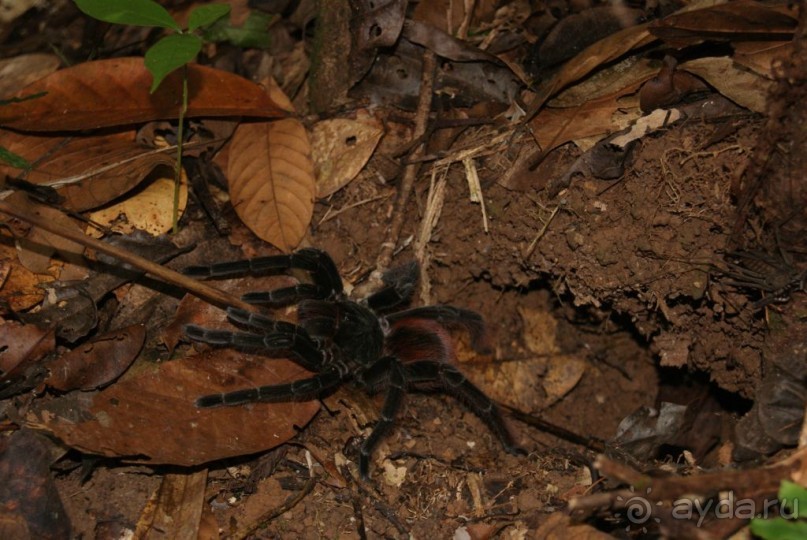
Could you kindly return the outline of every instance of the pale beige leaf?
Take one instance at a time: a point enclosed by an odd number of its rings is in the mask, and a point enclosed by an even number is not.
[[[29,84],[48,75],[56,70],[60,64],[60,60],[55,54],[33,53],[0,60],[0,96],[10,96]]]
[[[262,122],[243,124],[236,129],[229,150],[228,176],[231,201],[239,217],[257,236],[284,251],[289,251],[297,246],[305,234],[313,213],[316,184],[309,140],[303,124],[295,119],[290,118],[271,122]]]
[[[735,51],[733,58],[736,63],[769,79],[774,79],[776,75],[774,66],[779,62],[791,56],[793,47],[793,41],[761,41],[756,42],[740,42],[732,44]]]
[[[767,97],[774,82],[768,79],[739,66],[730,57],[707,57],[692,60],[680,65],[679,68],[699,76],[715,88],[723,95],[738,104],[755,112],[762,113],[766,111]]]
[[[90,214],[91,220],[109,227],[113,230],[125,234],[131,233],[136,229],[145,231],[155,236],[165,233],[171,230],[173,224],[172,220],[175,182],[171,170],[166,167],[159,167],[146,181],[146,187],[122,201],[103,208]],[[188,191],[186,174],[183,169],[179,195],[179,216],[184,212],[187,202]],[[96,233],[98,229],[91,227],[86,231],[90,234]]]
[[[317,196],[321,198],[328,196],[345,186],[360,172],[372,155],[383,134],[381,123],[373,117],[362,119],[330,119],[319,122],[313,127],[311,137],[312,153],[315,166],[317,182]]]

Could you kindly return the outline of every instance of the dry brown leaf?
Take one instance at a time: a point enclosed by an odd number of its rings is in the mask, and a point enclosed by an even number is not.
[[[311,374],[288,360],[251,356],[228,349],[219,349],[209,353],[149,367],[95,394],[75,392],[49,402],[27,416],[30,427],[47,430],[70,446],[89,453],[112,457],[127,457],[128,461],[192,466],[220,459],[264,451],[283,443],[298,433],[294,426],[304,426],[318,410],[319,402],[256,403],[244,406],[198,409],[194,401],[201,396],[269,384],[288,382]]]
[[[564,355],[562,356],[554,356],[549,360],[546,372],[542,380],[542,386],[547,395],[546,402],[542,405],[547,408],[560,400],[578,384],[586,370],[586,361],[574,356]]]
[[[34,163],[34,169],[23,177],[30,182],[41,185],[58,186],[67,183],[58,190],[65,199],[65,206],[73,210],[82,211],[98,207],[120,196],[138,184],[158,165],[173,167],[174,158],[167,153],[144,148],[135,142],[135,133],[131,131],[94,136],[78,137],[53,137],[24,134],[0,129],[0,145]],[[0,174],[5,173],[11,176],[22,175],[23,171],[0,163]]]
[[[19,239],[17,243],[19,251],[18,255],[20,263],[31,271],[40,274],[46,273],[53,263],[52,256],[55,252],[59,252],[63,260],[81,264],[84,247],[78,243],[36,227],[32,227],[24,238]],[[33,202],[19,193],[14,193],[6,201],[28,212],[36,212],[47,219],[67,229],[79,231],[79,227],[74,220],[62,212],[53,208]]]
[[[12,321],[2,321],[0,325],[0,376],[0,381],[4,377],[13,376],[55,349],[55,335],[52,330],[41,329],[34,325],[25,325]]]
[[[752,0],[736,0],[700,9],[684,9],[651,24],[649,29],[652,34],[678,47],[694,45],[709,39],[726,40],[734,38],[743,39],[770,39],[774,38],[785,39],[792,35],[797,23],[795,13],[790,7],[783,5],[768,5]]]
[[[230,144],[228,170],[230,196],[234,208],[242,221],[260,238],[287,252],[296,247],[304,236],[313,213],[316,183],[308,136],[302,123],[295,119],[290,118],[271,122],[241,124],[237,129]]]
[[[63,355],[49,365],[50,375],[45,382],[49,387],[62,391],[79,390],[90,390],[102,387],[117,379],[133,362],[142,348],[146,337],[145,327],[140,324],[128,327],[101,335]]]
[[[733,44],[735,51],[733,58],[736,63],[753,71],[769,79],[774,79],[776,75],[775,68],[776,63],[791,56],[793,48],[793,41],[776,41],[774,42],[741,42]]]
[[[766,112],[767,98],[774,83],[769,79],[736,65],[730,57],[707,57],[689,61],[679,66],[679,68],[699,76],[732,101],[757,113],[762,113]]]
[[[44,96],[0,107],[0,125],[20,130],[37,131],[71,131],[125,125],[178,117],[182,93],[182,70],[178,70],[167,76],[160,86],[153,94],[148,92],[153,78],[143,65],[143,58],[119,58],[84,63],[58,71],[28,86],[18,93],[17,98],[47,92]],[[201,117],[241,116],[267,118],[278,118],[286,115],[257,84],[232,73],[190,63],[187,70],[188,78],[189,100],[186,118]]]
[[[350,182],[363,168],[372,155],[383,134],[383,128],[380,121],[370,116],[354,120],[346,119],[332,119],[321,121],[314,125],[311,135],[311,148],[317,177],[317,197],[324,198],[339,190]]]
[[[611,35],[589,46],[563,65],[561,69],[548,81],[539,88],[530,105],[529,120],[533,117],[537,111],[541,109],[548,99],[573,82],[581,79],[590,73],[599,66],[614,61],[629,51],[649,44],[657,39],[648,32],[647,23],[627,28]]]
[[[530,123],[534,138],[545,153],[570,141],[576,141],[584,151],[595,143],[583,140],[592,137],[598,137],[622,130],[642,115],[636,101],[619,99],[621,94],[630,94],[636,91],[641,82],[637,82],[630,86],[621,90],[619,94],[605,97],[587,102],[577,107],[567,108],[544,108]]]
[[[8,276],[0,289],[0,300],[7,302],[13,311],[24,311],[41,302],[44,296],[44,290],[40,285],[45,281],[54,281],[50,276],[44,277],[28,270],[18,262],[18,255],[13,243],[0,242],[0,264],[9,267]]]
[[[117,232],[128,234],[138,230],[142,230],[154,236],[158,236],[171,230],[173,223],[173,211],[175,183],[172,170],[163,167],[156,170],[146,180],[144,188],[121,202],[105,207],[94,212],[88,217],[95,222],[104,225]],[[184,168],[181,172],[181,179],[178,206],[179,215],[183,215],[187,202],[188,195],[187,178]],[[102,232],[95,227],[88,227],[87,234],[101,236]]]

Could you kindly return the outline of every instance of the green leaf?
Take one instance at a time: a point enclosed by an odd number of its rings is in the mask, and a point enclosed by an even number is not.
[[[802,540],[807,538],[807,522],[803,521],[789,521],[782,518],[776,518],[772,519],[753,519],[750,525],[750,529],[753,534],[765,540]]]
[[[181,31],[181,27],[162,6],[152,0],[74,0],[80,10],[91,17],[102,21],[119,24],[124,24],[137,26],[160,27]]]
[[[12,152],[1,146],[0,147],[0,160],[4,161],[10,165],[15,168],[26,170],[31,169],[32,165],[28,161],[22,157]]]
[[[786,507],[788,516],[799,518],[803,518],[807,517],[807,489],[795,483],[784,480],[781,483],[778,497],[782,505]]]
[[[200,6],[192,10],[189,17],[189,23],[188,30],[193,31],[199,28],[206,27],[212,24],[226,15],[230,12],[230,6],[227,4],[222,4],[209,4]]]
[[[204,36],[207,41],[218,42],[229,42],[236,46],[246,48],[259,48],[263,49],[268,48],[270,41],[270,37],[268,29],[275,16],[270,15],[257,12],[252,12],[241,27],[234,27],[227,22],[223,21],[219,21],[205,32]]]
[[[175,34],[163,38],[147,50],[145,56],[145,66],[152,74],[154,79],[150,91],[153,93],[168,74],[193,60],[201,49],[203,43],[201,38],[193,34]]]

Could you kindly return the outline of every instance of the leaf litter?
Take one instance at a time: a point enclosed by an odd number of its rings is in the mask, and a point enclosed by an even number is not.
[[[534,426],[545,416],[585,435],[582,446],[640,444],[643,452],[619,457],[653,468],[678,444],[685,448],[672,480],[653,483],[659,502],[694,493],[709,497],[711,481],[750,496],[749,487],[729,474],[696,472],[730,463],[732,444],[757,459],[795,445],[804,407],[801,337],[802,282],[755,311],[760,291],[722,281],[722,256],[744,180],[725,178],[746,169],[762,114],[771,114],[766,97],[797,20],[787,9],[740,0],[716,6],[701,2],[663,17],[646,12],[648,23],[614,27],[592,42],[577,41],[596,10],[558,10],[480,2],[467,6],[420,3],[408,20],[404,1],[374,12],[370,2],[355,2],[354,25],[322,23],[324,35],[354,47],[312,47],[308,83],[303,85],[299,66],[274,62],[267,51],[239,51],[264,88],[217,68],[192,66],[190,84],[198,84],[189,112],[203,127],[210,117],[242,117],[242,122],[218,159],[229,185],[220,185],[241,221],[257,236],[284,252],[306,244],[326,246],[352,282],[371,272],[391,214],[406,212],[397,248],[404,251],[418,228],[426,232],[415,242],[432,298],[477,309],[495,324],[497,354],[463,362],[470,377],[498,399],[517,405]],[[603,488],[580,476],[579,445],[557,453],[558,440],[519,424],[518,432],[537,452],[526,461],[499,455],[492,444],[482,455],[467,451],[484,431],[476,418],[434,398],[413,398],[397,433],[407,451],[393,455],[383,444],[378,455],[401,502],[380,484],[381,499],[350,481],[351,442],[374,420],[373,406],[341,392],[326,399],[328,411],[298,435],[301,447],[278,447],[285,455],[264,483],[220,465],[164,476],[162,490],[184,492],[177,505],[155,493],[127,510],[141,533],[153,530],[156,508],[189,516],[189,531],[217,536],[215,523],[239,523],[236,533],[245,536],[259,527],[301,534],[323,522],[361,534],[367,525],[386,534],[437,537],[460,533],[460,515],[475,515],[485,527],[494,515],[506,516],[509,533],[574,535],[587,526],[546,514],[546,506],[576,508],[575,517],[613,533],[627,525],[594,501],[616,502],[624,486],[645,480],[623,463],[598,459]],[[201,316],[209,327],[224,323],[220,310],[187,300],[175,315],[178,289],[163,289],[138,306],[147,319],[144,350],[127,370],[128,352],[117,365],[69,360],[77,380],[57,383],[62,389],[110,384],[106,389],[40,395],[54,347],[37,356],[14,383],[27,426],[45,430],[73,448],[92,454],[145,463],[195,465],[265,450],[296,435],[318,409],[318,403],[197,410],[192,402],[203,393],[304,376],[292,363],[221,350],[188,356],[180,326]],[[12,95],[31,97],[44,88],[52,93],[0,107],[0,143],[35,165],[31,171],[3,169],[13,179],[56,190],[66,208],[81,211],[127,201],[165,156],[134,141],[133,129],[149,121],[176,118],[177,79],[151,101],[144,72],[136,58],[80,62]],[[20,267],[13,248],[22,224],[13,221],[4,237],[2,298],[13,310],[5,314],[59,333],[59,347],[79,351],[122,330],[107,327],[110,315],[142,288],[102,279],[115,262],[83,284],[47,285],[70,267],[28,260],[39,274]],[[797,271],[804,263],[797,240],[771,229],[766,217],[783,213],[760,204],[745,228],[744,243],[767,242],[765,250],[793,252]],[[378,129],[366,139],[336,129],[335,145],[308,144],[308,137],[331,122],[355,121],[353,111],[368,104]],[[423,140],[391,142],[418,122],[414,111],[423,77],[434,76],[436,98]],[[387,204],[401,169],[417,170],[428,182],[416,184],[414,200],[404,210]],[[729,426],[744,413],[745,439],[697,427],[713,421],[710,407],[718,407]],[[257,486],[254,501],[271,501],[272,508],[245,516],[234,503],[246,485]],[[237,221],[229,240],[249,255],[267,252]],[[539,44],[548,41],[553,25],[564,40],[571,54],[551,61]],[[656,532],[686,538],[693,528],[662,513]],[[708,521],[704,527],[718,538],[745,525],[744,520]],[[225,240],[199,260],[185,260],[178,265],[218,261],[232,251]],[[268,29],[286,36],[305,15],[294,11]],[[715,389],[732,394],[729,406],[686,395]],[[737,104],[703,116],[691,113],[722,95]],[[547,333],[531,334],[554,319],[552,350],[534,349]],[[440,57],[434,74],[421,74],[424,46]],[[293,39],[268,41],[280,58],[293,58]],[[98,110],[74,102],[79,88],[95,93]],[[351,509],[335,505],[334,485],[354,501]],[[283,98],[265,77],[270,71],[291,94]],[[767,475],[759,486],[777,485],[770,471],[750,468],[749,475]],[[100,534],[100,523],[72,524],[89,534]],[[447,112],[460,109],[467,124],[449,123]],[[803,448],[772,472],[803,461]],[[152,225],[148,211],[131,210],[142,218],[137,229]],[[796,348],[764,347],[789,336]],[[647,412],[656,401],[666,407],[660,419]],[[471,179],[484,216],[467,195]],[[682,91],[684,77],[694,77],[696,92]],[[12,514],[20,527],[40,518]],[[261,459],[235,462],[258,471]],[[267,489],[289,494],[285,501],[267,496]],[[473,532],[489,538],[494,529],[476,526]],[[192,205],[185,223],[203,218]],[[652,90],[659,92],[656,102],[638,99]],[[660,102],[674,111],[650,115]],[[199,153],[214,152],[217,144],[202,143]],[[209,232],[185,239],[209,243]],[[675,479],[687,479],[686,491],[676,490]],[[311,120],[306,97],[321,116]],[[688,121],[672,124],[669,114],[679,114]],[[35,197],[50,192],[22,187]],[[417,153],[420,143],[442,140]],[[288,113],[293,100],[301,116]]]

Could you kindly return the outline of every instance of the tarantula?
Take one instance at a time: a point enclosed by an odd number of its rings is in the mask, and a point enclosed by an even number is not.
[[[220,277],[257,273],[303,270],[310,274],[311,282],[265,292],[251,292],[242,297],[245,302],[277,307],[297,303],[298,325],[232,307],[227,312],[229,320],[247,331],[216,330],[188,324],[184,328],[185,334],[192,340],[218,345],[258,349],[271,356],[285,356],[317,375],[290,383],[251,388],[199,397],[195,403],[201,408],[238,405],[253,402],[273,402],[316,399],[350,381],[358,388],[372,393],[385,389],[386,395],[379,420],[360,448],[359,473],[367,479],[371,452],[391,427],[408,389],[442,389],[458,398],[486,423],[510,453],[523,455],[524,451],[514,444],[496,405],[451,364],[455,354],[448,330],[456,328],[469,331],[472,347],[479,352],[485,351],[485,327],[482,317],[475,312],[447,305],[430,306],[395,310],[410,300],[419,276],[419,267],[415,262],[387,271],[383,276],[381,288],[363,300],[355,301],[347,297],[337,268],[329,255],[318,249],[306,248],[287,255],[270,256],[189,268],[184,271],[193,277]]]

